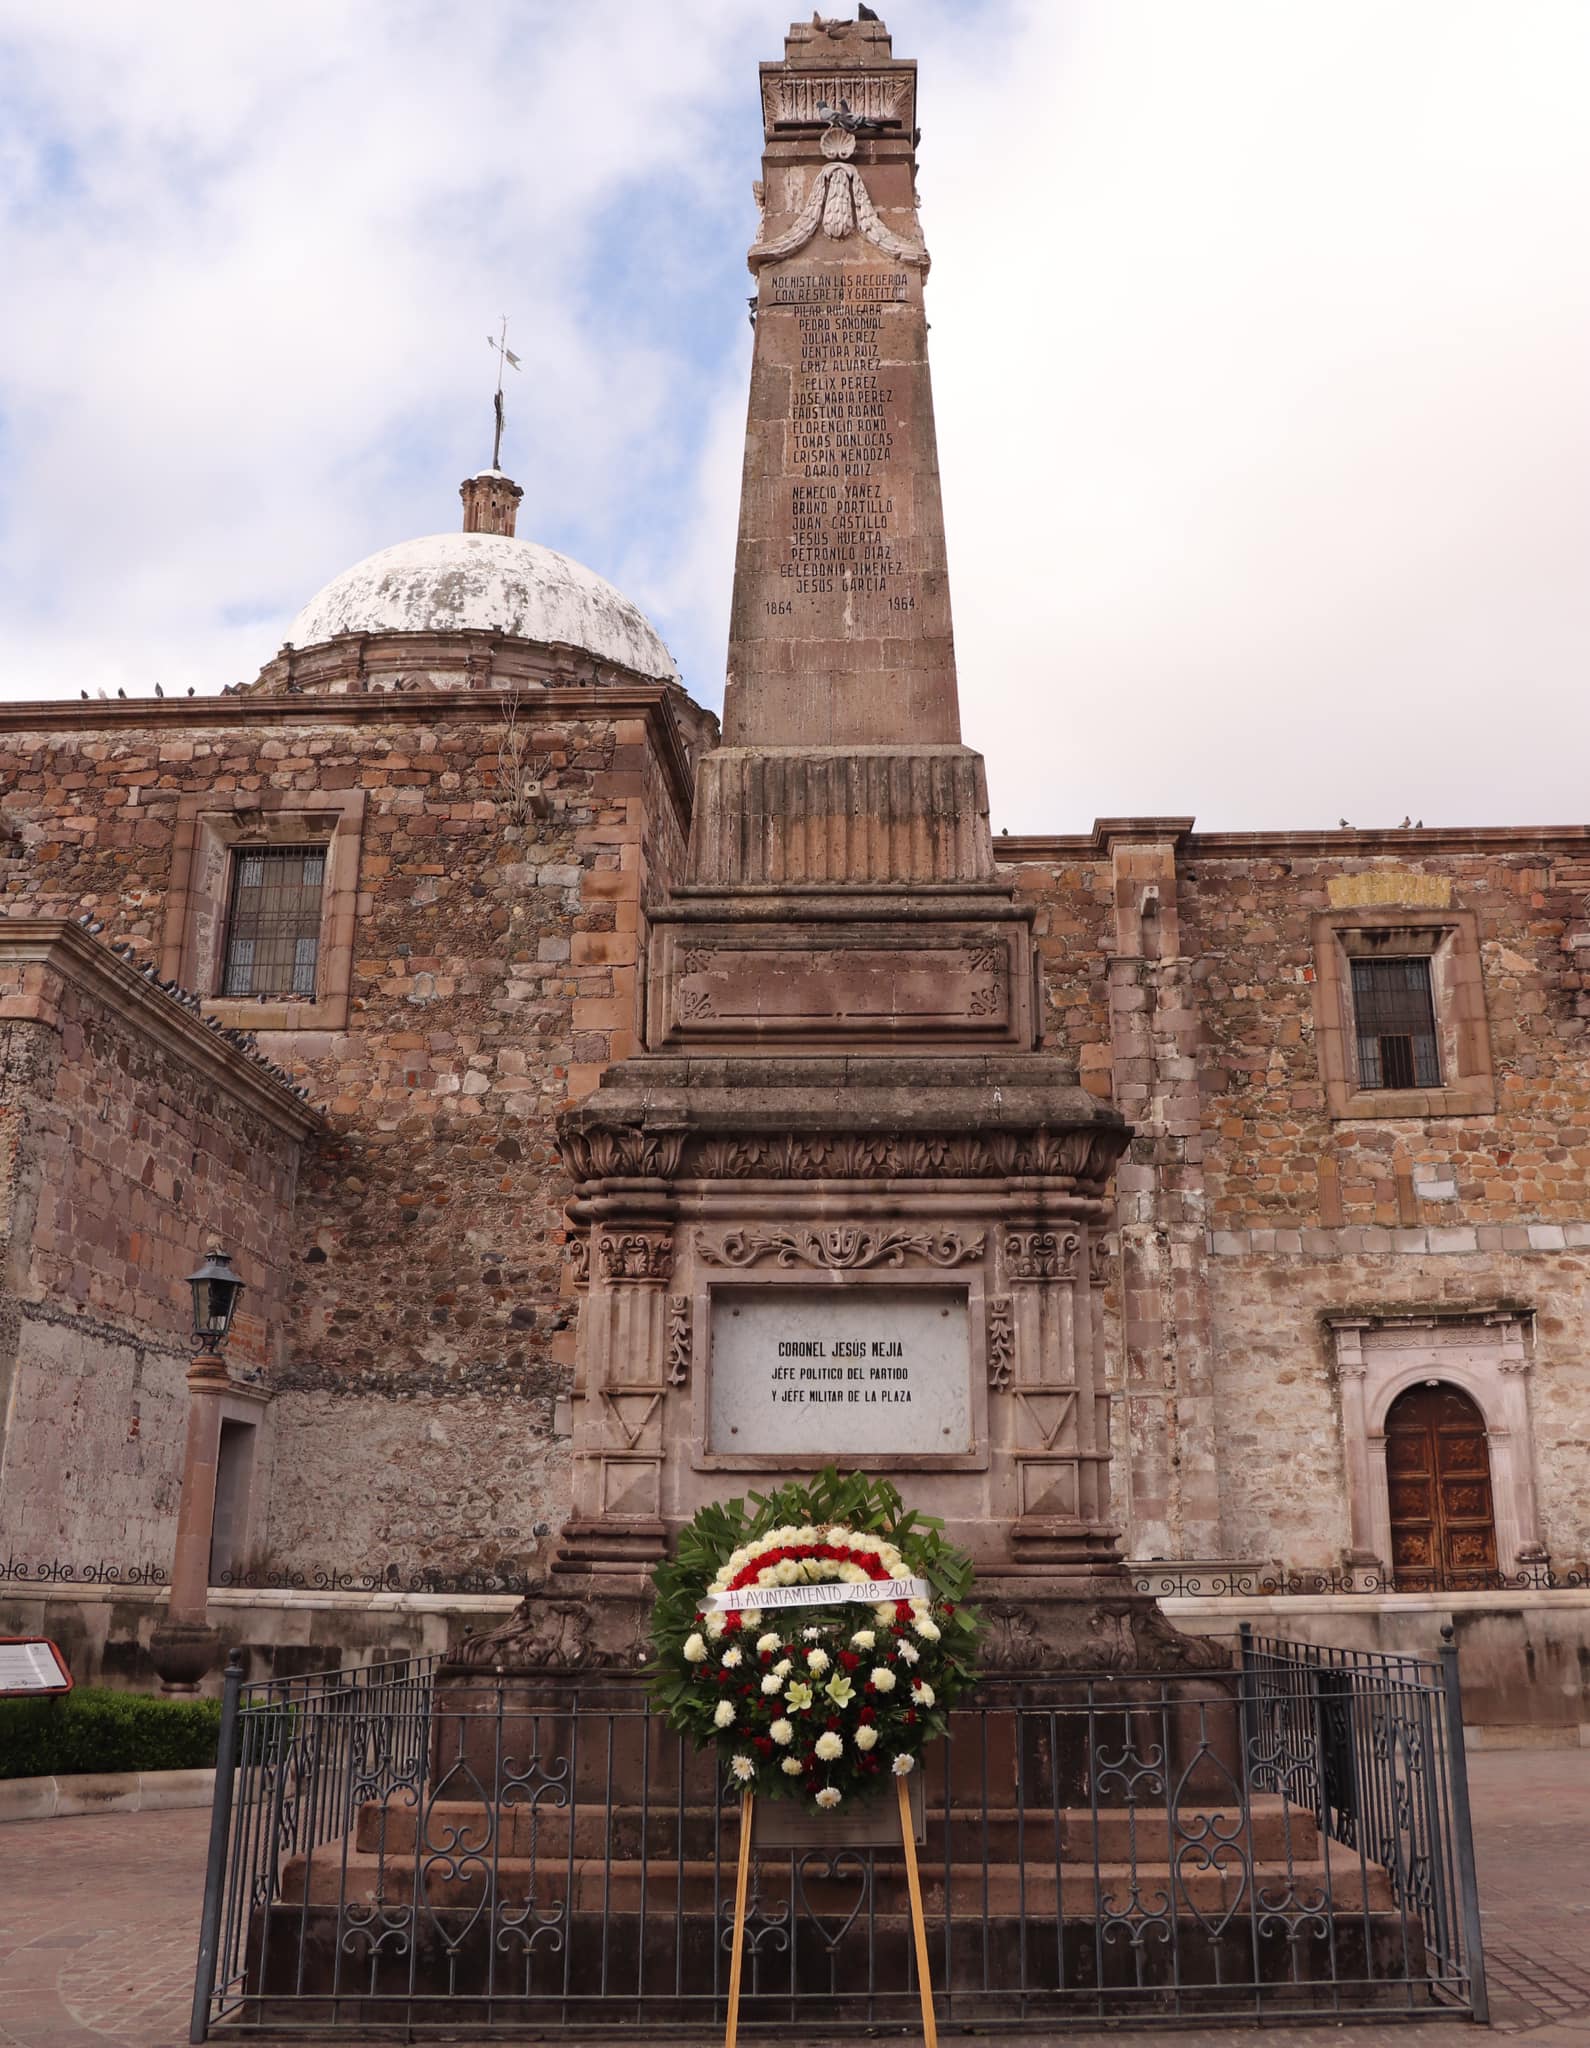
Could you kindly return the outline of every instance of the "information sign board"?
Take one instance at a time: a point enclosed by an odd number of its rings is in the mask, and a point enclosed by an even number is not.
[[[41,1696],[68,1693],[73,1687],[73,1680],[64,1658],[54,1642],[41,1638],[0,1638],[0,1697]]]

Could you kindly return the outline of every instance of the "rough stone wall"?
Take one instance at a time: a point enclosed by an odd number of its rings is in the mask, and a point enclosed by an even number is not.
[[[227,1244],[249,1280],[228,1353],[234,1368],[261,1370],[278,1329],[299,1148],[296,1139],[191,1063],[171,1037],[121,1006],[113,986],[90,985],[45,966],[8,968],[0,995],[0,1129],[4,1129],[5,1292],[0,1331],[0,1545],[40,1558],[85,1562],[166,1559],[173,1541],[185,1422],[190,1300],[183,1280],[212,1238]]]
[[[1205,1168],[1214,1225],[1302,1227],[1339,1222],[1349,1228],[1512,1226],[1590,1215],[1590,1068],[1586,1056],[1590,868],[1581,852],[1554,857],[1530,850],[1511,855],[1409,850],[1390,861],[1295,857],[1185,859],[1180,892],[1187,950],[1200,964],[1204,1041]],[[1477,915],[1498,1113],[1416,1121],[1332,1123],[1326,1112],[1314,1026],[1312,915],[1330,907],[1329,882],[1393,870],[1450,881],[1452,903]],[[1457,1197],[1437,1204],[1398,1184],[1432,1178],[1419,1168],[1453,1170]],[[1330,1168],[1339,1192],[1340,1216],[1331,1215]]]
[[[1201,1170],[1210,1226],[1204,1247],[1212,1306],[1220,1554],[1304,1566],[1340,1565],[1349,1546],[1340,1395],[1327,1313],[1512,1304],[1534,1310],[1528,1396],[1541,1536],[1558,1564],[1571,1568],[1590,1554],[1590,1512],[1581,1477],[1590,1439],[1590,1060],[1590,867],[1582,833],[1426,834],[1358,849],[1347,835],[1325,848],[1317,835],[1275,836],[1254,849],[1180,834],[1174,881],[1178,952],[1195,1015],[1199,1131],[1187,1156]],[[1329,1115],[1315,1029],[1314,915],[1335,907],[1422,899],[1474,913],[1496,1092],[1495,1114],[1335,1120]],[[1116,937],[1107,862],[1069,844],[1029,841],[1015,849],[1022,888],[1037,901],[1053,1017],[1063,1017],[1088,1085],[1112,1100],[1121,1069],[1103,996]],[[1114,1272],[1106,1304],[1117,1374],[1130,1370]],[[1115,1470],[1117,1508],[1130,1511],[1124,1456]],[[1194,1450],[1170,1431],[1172,1470]],[[1145,1443],[1122,1444],[1116,1446],[1144,1464]],[[1125,1173],[1151,1156],[1135,1143]],[[1142,1549],[1143,1528],[1129,1527],[1128,1548]]]
[[[206,723],[198,706],[180,727],[105,731],[84,720],[0,735],[0,784],[28,849],[34,903],[92,916],[149,958],[161,943],[177,805],[183,796],[290,803],[356,787],[365,793],[347,1030],[270,1033],[261,1041],[327,1113],[328,1134],[305,1155],[275,1379],[273,1507],[261,1568],[533,1565],[563,1515],[563,1462],[554,1420],[571,1364],[573,1306],[563,1269],[564,1179],[552,1132],[555,1112],[633,1046],[642,895],[680,860],[686,800],[657,740],[673,693],[659,686],[606,707],[589,688],[551,706],[527,694],[517,707],[539,796],[516,806],[503,782],[503,710],[463,698],[320,704],[228,707],[233,724]]]

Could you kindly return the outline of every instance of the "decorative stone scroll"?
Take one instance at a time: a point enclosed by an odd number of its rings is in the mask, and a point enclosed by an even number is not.
[[[1005,1270],[1010,1279],[1028,1281],[1074,1277],[1081,1238],[1075,1231],[1012,1231],[1006,1233],[1004,1251]]]
[[[943,1269],[982,1257],[986,1238],[982,1232],[968,1239],[951,1230],[878,1229],[843,1225],[811,1229],[769,1225],[759,1228],[728,1231],[714,1237],[700,1232],[697,1243],[703,1261],[727,1267],[748,1267],[769,1256],[786,1269],[799,1264],[832,1269],[855,1270],[878,1265],[903,1266],[909,1257]]]
[[[669,1129],[610,1127],[567,1131],[560,1133],[568,1164],[576,1179],[582,1182],[606,1178],[634,1178],[669,1179],[678,1171],[686,1134],[681,1130]]]
[[[706,1136],[689,1140],[683,1148],[682,1177],[710,1180],[864,1180],[1065,1178],[1090,1189],[1105,1186],[1122,1145],[1118,1131],[1108,1128],[1100,1131],[993,1132],[970,1137],[964,1133]]]
[[[894,260],[921,265],[925,274],[930,262],[925,245],[899,236],[884,225],[875,208],[859,170],[849,163],[836,162],[828,164],[816,175],[803,208],[788,231],[770,241],[758,240],[748,253],[747,262],[753,273],[766,264],[798,254],[820,229],[829,239],[844,240],[856,233]]]
[[[670,1295],[668,1301],[665,1346],[666,1383],[671,1387],[684,1387],[689,1381],[692,1355],[693,1335],[692,1303],[689,1295]]]
[[[673,1241],[670,1235],[641,1231],[605,1234],[598,1239],[598,1252],[604,1276],[611,1282],[666,1280],[672,1271]]]
[[[1011,1384],[1015,1355],[1015,1334],[1012,1299],[1008,1296],[996,1296],[989,1299],[986,1355],[990,1387],[998,1391],[1008,1390]]]

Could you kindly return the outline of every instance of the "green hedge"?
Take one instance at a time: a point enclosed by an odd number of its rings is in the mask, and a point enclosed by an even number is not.
[[[173,1699],[86,1687],[54,1699],[0,1699],[0,1779],[41,1776],[211,1767],[215,1762],[220,1715],[220,1701],[205,1699]]]

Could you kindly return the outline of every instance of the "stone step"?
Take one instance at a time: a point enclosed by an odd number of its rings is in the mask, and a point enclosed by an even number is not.
[[[1128,1862],[1133,1854],[1133,1826],[1138,1860],[1152,1859],[1201,1836],[1211,1843],[1243,1833],[1234,1810],[1212,1804],[1180,1807],[1173,1832],[1163,1808],[1066,1808],[1056,1814],[1027,1812],[1024,1823],[1014,1809],[989,1808],[985,1837],[982,1821],[960,1820],[953,1831],[956,1853],[997,1863],[1038,1860]],[[573,1855],[638,1858],[643,1842],[652,1862],[678,1853],[682,1819],[685,1855],[709,1858],[720,1832],[732,1844],[735,1832],[709,1807],[691,1804],[682,1809],[654,1805],[645,1817],[637,1807],[581,1802],[573,1806]],[[1251,1853],[1261,1861],[1314,1860],[1321,1852],[1314,1815],[1275,1796],[1250,1801]],[[497,1853],[505,1857],[569,1855],[570,1809],[505,1803],[498,1811]],[[353,1844],[360,1852],[412,1857],[421,1812],[396,1800],[365,1803],[357,1818]],[[493,1839],[487,1809],[481,1802],[436,1800],[423,1810],[429,1852],[455,1844],[462,1850],[481,1850]],[[942,1809],[929,1808],[923,1858],[942,1852],[944,1821]]]
[[[1231,1910],[1283,1911],[1325,1906],[1327,1865],[1324,1858],[1247,1865],[1230,1852],[1221,1862],[1205,1866],[1196,1853],[1184,1856],[1173,1877],[1169,1863],[1082,1861],[1057,1868],[1052,1861],[958,1865],[950,1881],[948,1908],[998,1918],[1095,1917],[1100,1898],[1114,1911],[1126,1911],[1135,1891],[1141,1910],[1152,1913],[1177,1900],[1179,1909],[1215,1918]],[[572,1911],[625,1915],[671,1913],[714,1915],[732,1881],[732,1861],[579,1857],[497,1857],[472,1863],[464,1850],[426,1853],[419,1890],[428,1909],[472,1910],[494,1894],[499,1909],[568,1896]],[[309,1857],[295,1856],[282,1867],[281,1902],[326,1906],[407,1905],[416,1895],[416,1859],[384,1856],[330,1842]],[[1395,1908],[1386,1874],[1333,1843],[1329,1855],[1330,1898],[1335,1913],[1387,1912]],[[845,1917],[857,1903],[859,1877],[827,1878],[808,1866],[800,1883],[807,1910]],[[880,1914],[905,1912],[904,1863],[880,1852],[875,1863]],[[788,1861],[763,1862],[760,1874],[764,1910],[781,1902],[788,1884]],[[921,1878],[928,1915],[943,1916],[946,1905],[942,1867],[925,1861]]]

